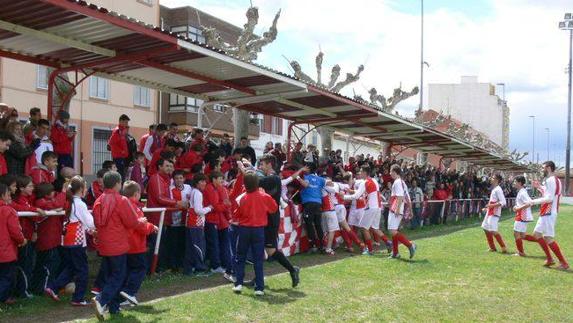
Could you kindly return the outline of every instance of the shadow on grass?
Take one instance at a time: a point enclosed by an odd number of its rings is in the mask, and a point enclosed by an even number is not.
[[[144,314],[154,314],[152,315],[161,314],[168,311],[164,309],[160,310],[156,308],[152,305],[140,305],[128,309],[127,312],[136,312]]]

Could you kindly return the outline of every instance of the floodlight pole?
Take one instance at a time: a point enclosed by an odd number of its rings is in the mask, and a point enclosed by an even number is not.
[[[420,95],[419,109],[419,113],[421,113],[423,108],[424,79],[424,0],[420,0],[421,2],[421,48],[420,69],[420,87],[419,91]]]
[[[571,138],[571,120],[572,98],[572,80],[573,66],[572,62],[573,58],[573,29],[570,29],[569,55],[568,72],[568,105],[567,112],[568,110],[567,119],[567,131],[566,154],[565,177],[565,193],[569,195],[570,167],[570,160]]]

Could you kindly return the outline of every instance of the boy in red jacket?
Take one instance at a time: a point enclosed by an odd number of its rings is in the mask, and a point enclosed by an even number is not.
[[[130,235],[130,230],[147,223],[147,219],[138,217],[136,209],[127,198],[119,194],[121,187],[122,178],[118,172],[111,171],[106,173],[103,179],[105,191],[94,203],[93,213],[96,229],[98,233],[98,253],[103,257],[102,261],[106,262],[107,273],[102,292],[93,299],[97,318],[103,321],[106,311],[114,314],[119,312],[120,292],[126,279],[127,261],[127,255],[130,249],[129,239]]]
[[[43,153],[41,158],[42,164],[35,166],[32,170],[30,175],[35,186],[41,183],[53,183],[55,180],[55,172],[58,166],[58,155],[51,151],[47,151]]]
[[[61,240],[63,229],[63,216],[47,216],[39,219],[37,227],[37,234],[36,247],[37,255],[36,262],[32,276],[32,290],[41,295],[48,283],[52,283],[57,277],[59,273],[57,272],[61,264],[61,256],[60,252]],[[36,199],[34,203],[35,206],[46,211],[63,211],[66,203],[65,199],[65,194],[60,192],[56,195],[53,185],[49,183],[43,183],[36,185],[35,191]]]
[[[129,130],[129,123],[130,119],[127,115],[123,114],[119,117],[119,122],[117,127],[113,129],[112,134],[108,141],[108,146],[119,173],[125,178],[127,169],[129,165],[127,160],[129,156],[128,141],[127,137]]]
[[[69,127],[70,114],[66,111],[62,110],[58,114],[58,120],[54,124],[51,130],[50,137],[53,144],[54,151],[57,155],[60,168],[65,167],[74,168],[72,153],[73,142],[76,134],[76,131]]]
[[[223,214],[230,211],[230,202],[226,203],[223,199],[218,188],[222,186],[223,176],[220,172],[214,171],[208,176],[211,182],[207,185],[203,194],[207,204],[213,206],[213,210],[207,214],[205,226],[205,235],[207,246],[207,254],[209,258],[210,266],[213,273],[231,274],[231,268],[230,242],[227,230],[229,226],[228,221]]]
[[[8,304],[13,304],[14,300],[9,297],[12,286],[14,273],[16,266],[18,247],[23,247],[27,242],[22,232],[16,211],[8,205],[11,203],[11,195],[7,186],[0,183],[0,272],[0,302]]]
[[[278,208],[277,204],[271,196],[259,190],[259,181],[258,176],[254,173],[247,173],[244,177],[244,185],[246,190],[246,194],[242,195],[238,203],[238,208],[235,217],[238,223],[238,228],[239,240],[237,248],[237,257],[235,265],[236,281],[233,288],[234,293],[241,293],[244,279],[244,269],[248,250],[252,250],[253,254],[255,277],[255,296],[264,296],[264,276],[263,267],[265,243],[265,226],[267,225],[268,215],[277,212]]]
[[[129,250],[127,256],[127,273],[125,282],[120,295],[133,305],[139,305],[135,295],[136,295],[145,277],[146,271],[146,244],[147,236],[152,233],[157,233],[159,227],[147,222],[143,222],[138,224],[135,228],[129,230]],[[139,205],[139,201],[141,196],[141,190],[139,184],[133,181],[126,181],[123,186],[122,195],[128,198],[129,202],[137,214],[138,219],[144,218],[144,214]]]

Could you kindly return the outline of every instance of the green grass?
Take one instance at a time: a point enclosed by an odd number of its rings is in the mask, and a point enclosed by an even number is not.
[[[295,290],[289,288],[290,280],[285,273],[267,278],[267,296],[255,299],[252,289],[235,296],[227,286],[192,292],[143,305],[123,313],[113,320],[124,322],[230,321],[262,322],[277,321],[404,321],[446,321],[450,322],[473,321],[535,321],[556,322],[573,321],[573,273],[543,268],[543,257],[538,245],[526,242],[525,247],[529,257],[523,258],[488,252],[483,233],[479,227],[474,226],[451,234],[417,240],[419,251],[414,261],[390,260],[380,255],[372,257],[357,256],[302,270],[302,285]],[[558,226],[558,238],[566,255],[572,255],[573,231],[572,207],[563,207]],[[511,250],[515,250],[512,235],[513,220],[502,221],[501,230]]]
[[[537,244],[525,242],[528,259],[486,252],[487,247],[483,233],[475,219],[468,219],[456,224],[427,227],[407,234],[416,240],[419,249],[414,261],[386,259],[386,254],[369,257],[361,256],[349,257],[325,264],[304,268],[301,275],[302,283],[297,289],[290,289],[290,278],[285,273],[266,278],[266,297],[256,299],[248,288],[242,295],[232,294],[230,285],[200,289],[203,280],[172,275],[146,280],[142,292],[150,300],[149,292],[167,288],[182,294],[146,303],[113,317],[112,322],[161,322],[232,321],[259,322],[279,321],[399,321],[403,322],[422,321],[426,322],[495,321],[535,321],[552,322],[573,321],[573,273],[544,268],[542,253]],[[37,298],[0,313],[0,321],[35,320],[39,318],[49,321],[90,316],[92,312],[73,309],[66,304],[55,304],[44,298]],[[563,207],[558,225],[558,239],[565,254],[573,257],[573,218],[573,207]],[[515,251],[512,233],[513,222],[507,214],[501,224],[501,231],[511,251]],[[295,263],[306,265],[323,256],[298,255],[292,258]],[[212,284],[204,286],[209,287],[220,283],[220,277],[211,277]],[[265,264],[266,271],[271,271],[277,264]],[[402,247],[402,255],[407,256],[407,250]]]

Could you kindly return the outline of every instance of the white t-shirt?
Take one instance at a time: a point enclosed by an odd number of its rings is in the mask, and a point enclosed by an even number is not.
[[[544,192],[543,197],[547,202],[551,201],[552,205],[551,210],[551,214],[556,215],[558,212],[559,198],[561,194],[561,184],[560,180],[558,180],[556,176],[551,176],[545,180],[544,186],[543,188]]]
[[[516,199],[516,206],[519,207],[523,206],[525,204],[530,202],[531,200],[525,188],[522,188],[518,193]],[[530,207],[529,207],[522,210],[522,221],[528,222],[533,220],[532,212]]]
[[[406,185],[401,178],[397,178],[399,179],[395,179],[392,185],[391,194],[391,199],[392,201],[392,197],[404,197],[404,199],[407,195],[407,187]],[[403,214],[404,209],[405,201],[403,201],[400,206],[400,209],[396,211],[399,214]]]
[[[506,205],[506,200],[503,191],[499,185],[498,186],[497,186],[491,191],[490,196],[489,203],[500,203],[501,205],[502,206],[495,207],[493,211],[493,215],[497,216],[501,216],[501,212],[502,208]]]
[[[183,219],[183,211],[175,211],[171,213],[172,219],[172,226],[182,226],[186,224],[182,221]],[[182,189],[181,192],[181,200],[186,202],[190,201],[191,197],[192,188],[189,184],[184,184]],[[174,198],[173,193],[174,188],[175,190],[175,185],[171,185],[170,188],[170,195],[172,199]]]

